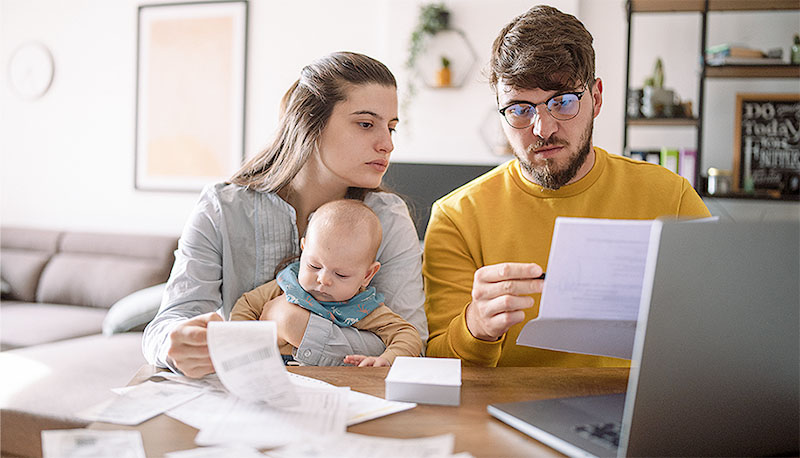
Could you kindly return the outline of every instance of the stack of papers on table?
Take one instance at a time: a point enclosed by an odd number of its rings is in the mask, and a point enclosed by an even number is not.
[[[212,445],[236,443],[258,448],[272,448],[317,436],[345,434],[346,426],[415,407],[416,404],[389,401],[362,393],[351,392],[348,387],[337,387],[321,381],[288,373],[283,365],[275,340],[275,326],[273,322],[254,321],[250,322],[211,322],[208,331],[209,351],[218,373],[198,380],[171,373],[160,373],[152,377],[163,381],[151,381],[118,390],[119,396],[78,414],[87,420],[129,425],[135,425],[162,413],[200,430],[194,441],[199,445]]]
[[[412,402],[455,406],[460,404],[461,370],[460,359],[441,358],[397,357],[385,380],[386,387],[385,391],[387,400]]]

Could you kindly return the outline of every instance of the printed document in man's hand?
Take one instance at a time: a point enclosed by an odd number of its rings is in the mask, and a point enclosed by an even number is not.
[[[649,242],[653,220],[616,220],[558,217],[556,223],[546,270],[547,274],[542,293],[538,317],[525,325],[517,340],[516,344],[560,351],[626,358],[631,357]]]

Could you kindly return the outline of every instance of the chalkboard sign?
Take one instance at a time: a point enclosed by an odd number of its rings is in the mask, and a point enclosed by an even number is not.
[[[800,93],[790,94],[748,94],[737,94],[734,148],[734,187],[740,191],[769,190],[776,193],[787,194],[800,194]]]

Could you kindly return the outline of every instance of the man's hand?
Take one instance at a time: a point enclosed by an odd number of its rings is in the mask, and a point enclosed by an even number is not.
[[[501,338],[508,330],[512,326],[523,321],[525,316],[524,309],[534,306],[534,299],[526,295],[542,292],[543,281],[536,278],[541,276],[543,272],[539,265],[531,263],[527,264],[519,263],[502,263],[482,267],[475,272],[472,293],[472,301],[468,306],[466,312],[466,323],[471,334],[478,339],[488,341],[495,341]]]
[[[386,367],[391,366],[388,360],[382,357],[369,357],[362,355],[349,355],[344,358],[344,363],[361,367]]]
[[[263,308],[260,320],[264,320],[275,321],[278,335],[278,347],[288,344],[295,348],[299,347],[302,341],[310,316],[310,312],[300,306],[291,303],[286,299],[286,295],[283,294],[266,303]]]
[[[215,312],[211,312],[196,317],[178,325],[170,334],[170,347],[167,354],[173,365],[185,375],[192,378],[199,378],[215,371],[209,355],[207,340],[207,324],[212,321],[222,321],[221,317]]]

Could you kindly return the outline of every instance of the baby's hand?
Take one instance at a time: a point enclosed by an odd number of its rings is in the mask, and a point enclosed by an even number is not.
[[[346,364],[355,365],[359,367],[386,367],[391,366],[391,363],[386,359],[382,357],[369,357],[361,355],[349,355],[344,358],[344,361]]]

